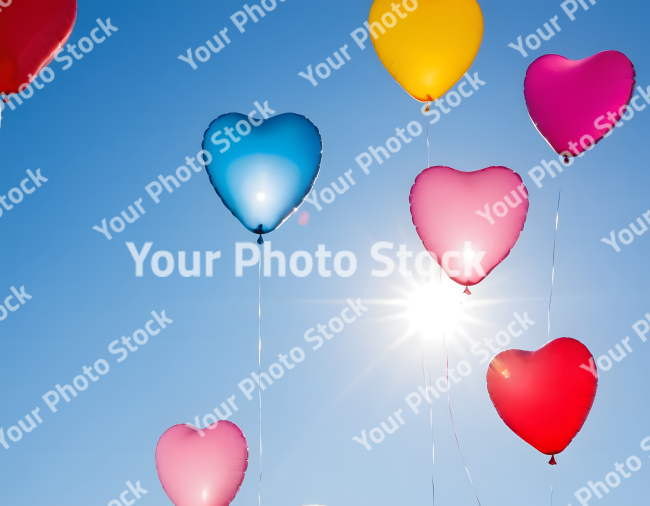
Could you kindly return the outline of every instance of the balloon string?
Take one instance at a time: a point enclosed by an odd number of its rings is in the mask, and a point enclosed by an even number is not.
[[[551,506],[553,505],[553,498],[554,480],[554,467],[552,467],[552,478],[551,495]]]
[[[559,219],[559,212],[561,196],[561,189],[558,197],[558,202],[556,216],[556,225],[554,239],[553,252],[552,275],[551,289],[550,293],[548,313],[548,338],[550,342],[551,315],[551,307],[553,290],[554,278],[555,262],[556,242],[557,234]]]
[[[429,398],[429,384],[431,384],[430,377],[430,370],[429,373],[429,382],[427,385],[427,379],[425,373],[424,366],[424,362],[425,350],[423,347],[422,366],[423,374],[425,382],[426,396],[428,402],[430,406],[430,417],[431,431],[432,453],[432,495],[433,505],[435,505],[435,488],[434,479],[435,457],[435,448],[433,430],[433,412],[432,408],[433,400]]]
[[[451,407],[449,388],[449,354],[445,337],[443,332],[442,336],[445,346],[447,357],[446,379],[447,391],[448,402],[449,410],[455,437],[459,451],[460,456],[464,466],[467,473],[479,506],[481,506],[474,484],[469,471],[464,460],[458,438]]]
[[[258,491],[258,505],[261,506],[261,493],[262,471],[262,408],[261,385],[260,374],[261,376],[261,350],[262,346],[261,333],[261,276],[262,254],[262,248],[260,243],[259,248],[260,254],[258,275],[259,273],[258,282],[258,387],[260,427],[260,473]]]
[[[430,153],[429,132],[429,123],[428,116],[426,116],[427,132],[427,168],[431,167],[430,166]],[[429,103],[427,100],[426,112],[429,112],[430,106],[429,107]]]

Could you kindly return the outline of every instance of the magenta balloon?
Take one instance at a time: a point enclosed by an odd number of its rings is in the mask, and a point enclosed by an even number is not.
[[[500,263],[508,256],[523,229],[529,207],[528,192],[520,176],[512,170],[505,167],[491,167],[473,172],[462,172],[445,166],[436,166],[424,170],[416,179],[410,193],[411,215],[418,234],[426,249],[452,280],[463,286],[472,286],[478,284]]]
[[[622,53],[609,50],[584,59],[575,61],[553,54],[540,57],[529,66],[524,83],[524,94],[530,117],[540,133],[556,152],[566,157],[576,157],[601,140],[618,122],[629,104],[634,92],[636,74],[632,62]]]
[[[176,425],[167,430],[158,441],[155,458],[159,479],[167,495],[175,506],[228,506],[233,501],[241,486],[248,464],[248,446],[244,435],[238,426],[228,421],[219,421],[202,430],[190,425]]]

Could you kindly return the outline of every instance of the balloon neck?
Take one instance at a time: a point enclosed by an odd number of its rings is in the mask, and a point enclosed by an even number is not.
[[[259,234],[259,239],[258,237],[257,243],[260,245],[264,244],[264,241],[262,237],[263,231],[263,225],[261,224],[259,224],[257,228],[253,231],[254,233]]]
[[[551,458],[550,462],[549,460],[549,465],[557,465],[557,463],[555,459],[554,454]]]
[[[430,110],[430,105],[428,100],[426,103],[426,105],[425,112],[429,112]]]
[[[472,294],[469,289],[469,287],[466,287],[463,293],[463,294],[468,295],[472,295]]]

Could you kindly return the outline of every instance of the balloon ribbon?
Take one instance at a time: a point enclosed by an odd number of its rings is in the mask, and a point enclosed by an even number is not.
[[[446,350],[447,359],[446,372],[446,380],[448,403],[450,415],[455,437],[461,458],[474,492],[476,498],[479,506],[481,506],[474,484],[468,469],[464,460],[459,442],[455,425],[453,417],[450,399],[449,386],[449,354],[447,346],[446,339],[443,332],[442,335]]]
[[[559,191],[558,201],[556,215],[556,225],[554,239],[553,251],[552,274],[551,288],[549,301],[548,318],[548,338],[550,342],[551,313],[551,307],[553,288],[554,280],[555,262],[556,242],[557,234],[559,219],[559,212],[561,196],[561,190]],[[555,461],[553,457],[548,464],[555,465]]]
[[[430,156],[429,149],[430,151],[429,136],[429,123],[428,116],[426,117],[427,129],[427,168],[431,167],[430,166]],[[430,108],[429,103],[427,100],[425,112],[429,112]]]
[[[552,478],[551,495],[551,506],[553,505],[553,498],[554,480],[554,468],[552,468]],[[553,459],[554,461],[554,458]]]
[[[556,214],[556,226],[554,238],[553,254],[552,275],[551,291],[549,300],[548,321],[548,338],[550,342],[551,309],[551,305],[554,279],[555,261],[556,241],[559,219],[559,211],[561,196],[561,189],[558,198],[558,202]],[[554,474],[552,473],[551,500],[551,506],[552,506],[553,502]],[[557,465],[554,455],[552,455],[549,463],[552,467]]]
[[[425,389],[427,397],[427,401],[430,406],[430,418],[431,430],[432,452],[432,489],[433,505],[435,505],[435,492],[434,475],[433,475],[435,464],[435,448],[433,432],[433,413],[432,406],[433,400],[429,398],[429,384],[431,384],[430,375],[430,370],[429,373],[429,382],[427,385],[427,380],[424,368],[424,362],[425,350],[423,349],[422,365],[424,380],[425,378]]]
[[[262,346],[261,335],[261,276],[262,254],[262,249],[261,245],[263,242],[261,234],[258,241],[260,254],[258,275],[259,273],[258,282],[258,379],[261,374],[261,350]],[[258,491],[258,505],[261,506],[261,492],[262,470],[262,409],[261,386],[261,382],[258,381],[259,412],[260,414],[260,473]]]

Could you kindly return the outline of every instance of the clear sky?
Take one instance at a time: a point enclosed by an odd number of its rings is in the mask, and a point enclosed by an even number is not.
[[[285,0],[258,22],[248,21],[242,34],[230,17],[243,8],[243,0],[163,2],[82,1],[70,43],[75,44],[108,18],[117,30],[78,60],[52,61],[54,78],[13,110],[5,105],[0,132],[0,195],[5,195],[38,169],[47,181],[0,217],[0,302],[22,287],[31,298],[0,322],[0,422],[8,448],[0,447],[0,505],[106,505],[138,481],[147,492],[136,505],[170,505],[156,475],[154,453],[157,440],[171,425],[199,420],[233,396],[238,409],[229,419],[242,427],[250,447],[249,470],[234,506],[257,502],[259,462],[259,416],[256,391],[251,401],[237,385],[258,369],[258,266],[243,267],[243,276],[236,276],[236,244],[256,240],[224,207],[201,171],[170,194],[163,190],[156,204],[144,187],[171,174],[199,151],[206,127],[219,115],[233,111],[246,114],[267,102],[272,111],[304,114],[320,129],[324,147],[321,171],[314,188],[319,194],[350,169],[355,185],[320,210],[309,203],[266,239],[287,257],[287,276],[280,277],[275,259],[271,276],[262,278],[262,371],[299,346],[305,358],[263,391],[263,505],[427,504],[431,499],[431,431],[426,400],[415,414],[404,399],[423,385],[422,352],[434,383],[445,374],[445,349],[441,339],[411,332],[413,300],[431,281],[418,274],[373,275],[387,267],[372,257],[370,248],[382,241],[395,245],[381,254],[395,258],[401,244],[415,256],[424,250],[410,219],[408,197],[413,180],[428,165],[424,133],[365,175],[354,160],[370,146],[380,146],[412,121],[427,125],[420,104],[407,95],[384,68],[370,44],[363,51],[350,35],[367,20],[371,0]],[[525,313],[535,323],[505,346],[533,350],[547,342],[547,315],[558,191],[562,190],[556,257],[551,336],[581,339],[598,359],[626,338],[633,351],[601,374],[598,395],[583,431],[556,460],[554,504],[579,506],[574,492],[604,478],[635,455],[643,467],[590,505],[637,504],[650,494],[650,453],[639,446],[650,434],[648,395],[650,346],[631,327],[650,313],[649,232],[617,251],[600,240],[626,228],[650,209],[647,154],[650,108],[639,111],[593,150],[538,189],[527,171],[557,157],[530,122],[523,97],[524,73],[534,58],[552,52],[577,60],[610,48],[624,52],[635,63],[638,85],[649,94],[648,2],[627,0],[579,4],[572,22],[557,0],[484,0],[485,36],[470,73],[484,83],[430,128],[430,163],[470,171],[501,164],[519,172],[530,192],[530,209],[524,231],[509,257],[475,288],[459,310],[459,327],[448,338],[451,367],[464,360],[472,371],[450,390],[459,439],[482,505],[544,505],[550,502],[551,469],[546,458],[513,434],[497,416],[486,391],[487,356],[495,355],[486,342]],[[441,504],[471,504],[475,499],[457,449],[444,395],[433,401],[436,500]],[[157,251],[180,252],[221,252],[212,276],[182,277],[177,267],[169,277],[156,277],[149,259]],[[108,345],[145,327],[153,311],[174,321],[119,363]],[[303,334],[341,315],[350,298],[369,309],[316,350]],[[102,359],[111,369],[68,402],[61,398],[54,414],[42,397],[73,380]],[[288,261],[296,250],[315,254],[320,244],[332,253],[326,278],[315,268],[305,278],[293,275]],[[534,32],[555,16],[562,30],[527,57],[507,45]],[[345,44],[351,59],[316,86],[297,74],[323,62]],[[225,29],[231,43],[195,68],[180,59]],[[371,431],[400,409],[404,425],[368,450],[353,439]],[[107,227],[112,239],[97,230],[139,200],[145,213],[119,233]],[[38,407],[42,423],[14,443],[6,432]],[[353,252],[358,264],[353,276],[342,277],[333,270],[333,258],[341,251]],[[127,242],[140,251],[148,241],[154,243],[139,278]],[[310,214],[307,225],[298,224],[302,210]]]

